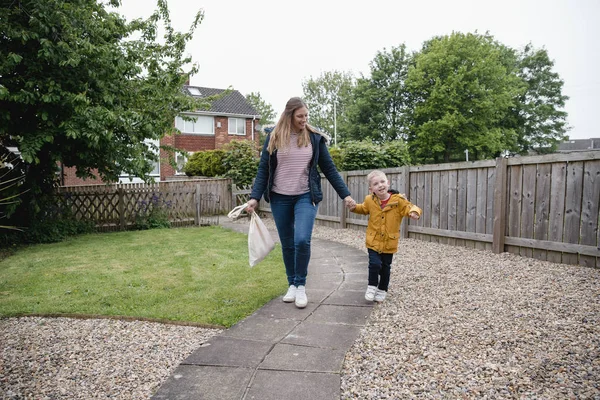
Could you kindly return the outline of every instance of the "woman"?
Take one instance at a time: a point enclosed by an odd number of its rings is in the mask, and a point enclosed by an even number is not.
[[[312,232],[319,203],[323,197],[318,166],[348,208],[356,204],[350,195],[349,190],[336,169],[327,148],[327,138],[307,123],[308,111],[305,103],[299,97],[293,97],[287,102],[286,107],[274,129],[267,137],[262,152],[258,170],[248,204],[247,211],[252,214],[262,197],[271,204],[271,209],[282,246],[283,257],[289,286],[288,290],[283,298],[283,302],[294,302],[298,308],[305,308],[308,302],[305,290],[307,271],[310,258]]]

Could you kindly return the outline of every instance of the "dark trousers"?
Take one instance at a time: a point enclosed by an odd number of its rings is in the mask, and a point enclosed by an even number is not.
[[[387,291],[388,289],[390,279],[391,265],[393,257],[393,254],[389,253],[379,253],[371,249],[368,249],[369,263],[368,285],[373,286],[377,286],[380,290]]]

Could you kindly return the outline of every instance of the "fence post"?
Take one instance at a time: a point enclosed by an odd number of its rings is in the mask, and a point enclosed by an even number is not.
[[[196,226],[200,226],[200,215],[201,217],[200,210],[201,196],[202,196],[200,192],[200,184],[196,184],[195,199],[195,222]]]
[[[119,188],[117,189],[118,199],[118,209],[120,225],[120,230],[124,231],[125,230],[126,230],[125,218],[124,207],[124,190],[123,188]]]
[[[506,217],[507,166],[507,159],[503,157],[496,158],[495,177],[496,177],[494,189],[493,210],[494,215],[493,220],[493,236],[492,249],[493,253],[499,253],[504,252]]]
[[[401,173],[404,178],[404,187],[398,189],[403,189],[403,193],[404,193],[407,199],[410,199],[410,181],[409,177],[410,171],[410,167],[405,165],[401,167]],[[400,232],[401,238],[408,238],[408,230],[409,218],[405,218],[405,222],[401,224],[401,228]]]
[[[340,215],[340,229],[345,229],[347,226],[346,220],[348,212],[344,202],[343,204],[342,202],[342,209]],[[348,176],[347,172],[341,172],[341,176],[347,187],[348,185]]]

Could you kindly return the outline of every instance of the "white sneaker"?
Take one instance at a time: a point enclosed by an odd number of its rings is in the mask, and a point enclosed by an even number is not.
[[[377,302],[382,302],[385,300],[387,293],[387,292],[383,290],[377,289],[377,291],[374,300]]]
[[[307,305],[308,301],[305,290],[305,286],[298,286],[296,290],[295,303],[295,305],[299,308],[305,308]]]
[[[376,286],[374,286],[368,285],[365,295],[365,299],[368,301],[374,301],[376,293],[378,290]]]
[[[293,302],[296,300],[296,296],[297,290],[296,286],[292,285],[290,285],[287,292],[284,296],[282,301],[288,303]]]

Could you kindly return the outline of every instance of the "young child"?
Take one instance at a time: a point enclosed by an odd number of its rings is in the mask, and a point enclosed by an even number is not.
[[[365,197],[364,202],[350,208],[351,211],[358,214],[369,215],[368,226],[366,232],[366,246],[368,250],[369,262],[368,286],[365,295],[366,301],[384,302],[388,289],[393,254],[397,252],[402,218],[406,216],[416,220],[420,218],[422,210],[408,201],[405,197],[395,190],[390,190],[386,175],[382,171],[374,170],[368,174],[367,179],[371,194]]]

